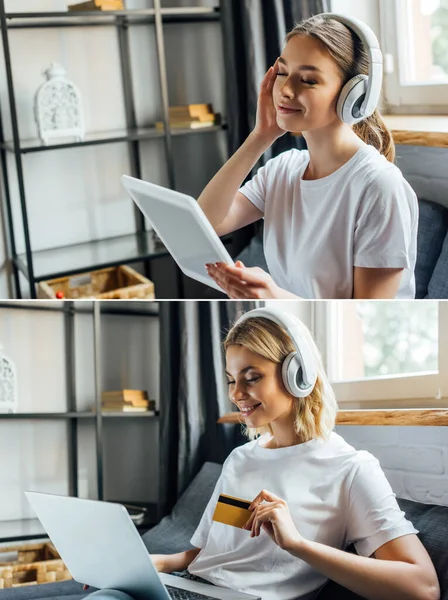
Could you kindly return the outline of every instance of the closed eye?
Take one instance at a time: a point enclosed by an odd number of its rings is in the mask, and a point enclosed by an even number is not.
[[[253,384],[257,382],[262,378],[258,376],[258,377],[253,378],[249,379],[246,379],[246,382],[250,384]],[[229,386],[235,384],[235,381],[229,380],[227,382],[228,387]]]
[[[312,80],[302,80],[302,83],[309,85],[316,85],[317,83],[316,81]],[[278,72],[277,75],[277,77],[285,77],[289,76],[285,73],[282,73]]]

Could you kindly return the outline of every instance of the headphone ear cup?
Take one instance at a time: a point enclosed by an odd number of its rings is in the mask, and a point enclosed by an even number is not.
[[[304,397],[308,396],[311,390],[305,389],[303,387],[303,374],[299,356],[297,352],[292,352],[284,359],[282,366],[282,377],[284,385],[288,392],[295,397]]]
[[[292,352],[285,358],[282,364],[282,377],[283,383],[286,389],[291,395],[296,396],[296,387],[295,383],[296,379],[295,374],[296,376],[294,365],[290,366],[293,360],[297,355],[297,352]]]
[[[361,74],[352,78],[345,84],[340,93],[336,108],[338,116],[343,122],[352,125],[357,123],[371,115],[361,116],[359,114],[359,110],[366,96],[368,81],[368,75]]]

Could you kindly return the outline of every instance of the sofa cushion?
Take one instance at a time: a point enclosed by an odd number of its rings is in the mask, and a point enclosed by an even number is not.
[[[448,299],[448,233],[447,233],[437,262],[431,277],[428,287],[428,292],[425,298],[436,299]]]
[[[175,553],[192,548],[189,542],[200,520],[213,491],[221,472],[222,466],[216,463],[206,462],[179,499],[173,509],[171,514],[163,518],[160,523],[143,535],[142,538],[149,552],[154,553],[166,554]]]
[[[36,585],[13,588],[1,589],[0,594],[2,600],[44,600],[48,599],[63,600],[80,600],[85,597],[91,591],[93,591],[97,588],[92,588],[88,591],[83,591],[81,583],[72,580],[66,581]]]
[[[407,517],[419,531],[419,537],[427,550],[433,562],[438,575],[442,591],[442,600],[448,600],[448,507],[420,503],[402,499],[398,499],[400,506],[405,513]]]
[[[261,267],[265,272],[269,273],[269,271],[264,252],[263,241],[263,228],[261,227],[257,234],[251,238],[249,243],[234,260],[241,260],[246,267]]]
[[[419,199],[419,221],[417,243],[417,259],[415,271],[416,285],[416,298],[420,299],[428,297],[437,298],[448,298],[446,280],[448,276],[448,242],[447,238],[448,226],[448,210],[444,207],[423,199]],[[445,260],[441,261],[437,269],[437,273],[434,272],[441,256],[445,241]],[[445,287],[445,296],[437,295],[443,293]]]

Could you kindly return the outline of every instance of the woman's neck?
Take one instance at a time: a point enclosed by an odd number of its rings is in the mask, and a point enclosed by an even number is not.
[[[333,173],[347,162],[365,144],[348,125],[343,125],[335,129],[325,128],[321,130],[305,131],[303,134],[307,144],[310,160],[303,178],[306,180],[314,180],[323,178]]]
[[[300,444],[308,440],[303,439],[297,432],[293,429],[286,429],[278,427],[274,427],[271,423],[271,433],[272,437],[267,443],[265,447],[270,449],[274,449],[288,447]]]

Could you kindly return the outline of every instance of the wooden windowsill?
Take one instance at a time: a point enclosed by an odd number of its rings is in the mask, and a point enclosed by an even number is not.
[[[375,409],[370,410],[362,409],[357,410],[338,410],[336,424],[339,425],[379,425],[402,426],[448,426],[448,409],[383,409],[379,410]],[[242,423],[243,420],[239,412],[233,412],[223,415],[218,421],[218,423]]]
[[[382,116],[387,126],[392,132],[395,143],[400,144],[448,148],[448,115],[417,115],[383,114]]]

